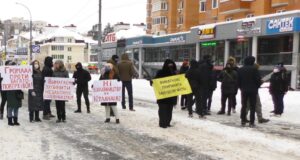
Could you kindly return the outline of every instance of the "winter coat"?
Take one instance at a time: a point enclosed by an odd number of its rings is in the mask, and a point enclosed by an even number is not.
[[[191,66],[189,70],[186,73],[186,78],[187,78],[189,82],[193,92],[195,92],[195,91],[200,89],[200,85],[201,81],[200,76],[200,72],[198,62],[194,60],[191,61]]]
[[[243,93],[244,92],[258,93],[258,89],[259,89],[262,83],[260,74],[258,69],[254,66],[255,58],[253,57],[247,57],[244,62],[244,66],[238,70],[238,81],[239,87]]]
[[[201,78],[200,86],[201,84],[201,89],[205,90],[209,90],[214,87],[213,86],[215,82],[212,81],[213,75],[213,66],[210,61],[204,61],[200,62],[199,68],[200,72],[200,80]]]
[[[114,73],[114,69],[113,69],[110,71],[106,72],[102,75],[100,76],[99,80],[111,80],[115,79],[117,80],[119,79],[118,75]],[[101,103],[102,106],[116,106],[117,104],[117,102],[112,102],[108,103]]]
[[[22,105],[22,99],[17,96],[20,93],[24,93],[20,90],[10,90],[12,91],[8,91],[6,92],[7,96],[7,107],[10,108],[20,108]]]
[[[186,66],[182,65],[179,72],[180,74],[184,74],[189,70],[189,66]]]
[[[43,103],[43,96],[44,80],[41,71],[38,71],[34,70],[33,73],[33,89],[28,91],[28,103],[29,111],[42,111],[43,109],[44,104]],[[35,96],[32,95],[34,91],[35,95]]]
[[[238,75],[236,71],[232,69],[229,69],[225,68],[221,73],[219,77],[219,81],[222,83],[221,86],[221,90],[223,94],[235,94],[238,87]]]
[[[69,75],[68,71],[64,70],[60,70],[58,71],[54,71],[53,73],[53,77],[64,78],[69,78]]]
[[[45,59],[44,66],[42,72],[42,74],[44,78],[47,77],[53,77],[53,69],[52,71],[53,63],[53,58],[51,57],[46,57]]]
[[[217,86],[217,82],[218,76],[217,72],[214,70],[212,70],[211,79],[210,87],[209,90],[212,91],[216,90]]]
[[[162,69],[158,71],[155,77],[155,79],[167,77],[176,75],[177,69],[175,62],[169,59],[165,60],[165,61]],[[177,96],[174,97],[166,98],[165,99],[157,100],[157,103],[160,104],[166,104],[175,106],[177,103]],[[174,64],[172,65],[174,66],[172,70],[170,69],[168,65],[170,64]]]
[[[91,76],[89,72],[81,68],[79,69],[78,70],[74,72],[73,77],[75,79],[75,83],[76,83],[78,88],[82,87],[83,88],[88,86],[88,82],[91,80]]]
[[[135,73],[133,62],[129,60],[129,58],[127,54],[123,54],[121,57],[121,61],[120,62],[117,66],[119,71],[120,80],[123,81],[131,81]]]
[[[269,90],[271,94],[284,94],[288,91],[289,83],[288,78],[286,74],[286,72],[282,71],[278,73],[273,73],[270,80],[270,85]]]

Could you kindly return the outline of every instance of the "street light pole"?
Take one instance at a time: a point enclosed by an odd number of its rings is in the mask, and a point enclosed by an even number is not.
[[[102,56],[101,58],[102,50],[102,0],[99,0],[99,18],[98,31],[99,29],[98,34],[99,34],[98,37],[98,63],[99,67],[101,67],[101,63],[102,59],[101,60]]]
[[[17,2],[16,3],[16,4],[22,6],[27,9],[28,12],[30,16],[30,25],[29,23],[30,31],[30,36],[29,49],[30,59],[30,63],[32,60],[32,38],[33,40],[32,31],[32,15],[30,10],[29,7],[28,7],[24,4]]]

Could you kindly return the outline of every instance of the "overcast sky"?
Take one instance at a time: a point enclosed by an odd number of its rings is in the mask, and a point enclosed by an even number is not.
[[[87,31],[91,29],[92,25],[98,23],[98,8],[99,0],[15,0],[0,0],[0,19],[3,20],[8,19],[14,17],[24,17],[25,19],[29,19],[29,15],[26,9],[21,6],[17,5],[16,6],[16,2],[20,2],[28,6],[32,12],[33,20],[43,20],[54,25],[58,25],[62,26],[72,24],[74,24],[78,26],[79,31],[83,32]],[[113,24],[121,21],[133,24],[134,23],[141,23],[146,21],[146,0],[102,0],[103,6],[103,26],[109,22]]]

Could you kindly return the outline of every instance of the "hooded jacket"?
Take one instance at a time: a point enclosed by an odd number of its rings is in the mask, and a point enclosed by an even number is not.
[[[258,93],[258,89],[259,89],[262,83],[261,78],[259,71],[255,66],[254,64],[255,62],[255,58],[251,56],[247,57],[246,57],[244,61],[244,66],[238,70],[238,81],[239,87],[243,93],[244,92]]]
[[[44,78],[47,77],[53,77],[53,69],[52,71],[53,63],[53,58],[51,57],[46,57],[44,63],[44,68],[43,66],[42,74]]]
[[[204,56],[204,60],[199,62],[200,78],[201,82],[200,80],[201,89],[207,90],[211,90],[215,84],[215,79],[213,79],[213,67],[214,67],[209,56]]]
[[[76,85],[77,83],[77,88],[86,87],[88,86],[88,82],[91,80],[91,76],[89,72],[83,69],[83,67],[81,63],[77,63],[75,66],[77,70],[77,71],[74,72],[73,77],[75,80]]]
[[[233,67],[226,67],[221,73],[219,77],[219,81],[222,83],[221,86],[221,90],[223,94],[236,94],[236,90],[238,89],[238,76],[237,71],[235,71]]]
[[[165,61],[162,69],[158,71],[155,77],[155,79],[160,78],[169,77],[167,76],[172,76],[176,75],[177,68],[175,62],[169,59],[166,59]],[[174,97],[158,100],[157,101],[158,104],[166,104],[175,106],[177,103],[177,97],[178,96]],[[169,64],[173,64],[173,68],[171,68],[170,69]]]
[[[121,60],[119,64],[117,65],[118,67],[120,78],[121,81],[131,81],[135,73],[133,62],[129,60],[129,58],[127,54],[123,54],[121,57]]]

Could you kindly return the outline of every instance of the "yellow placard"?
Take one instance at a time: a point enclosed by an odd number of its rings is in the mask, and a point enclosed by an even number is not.
[[[25,60],[21,61],[21,65],[27,65],[27,61],[23,61]]]
[[[177,96],[182,95],[184,95],[192,93],[192,91],[189,83],[184,74],[180,74],[182,75],[171,76],[163,78],[155,79],[153,81],[153,86],[155,93],[156,97],[158,100],[168,98]]]

